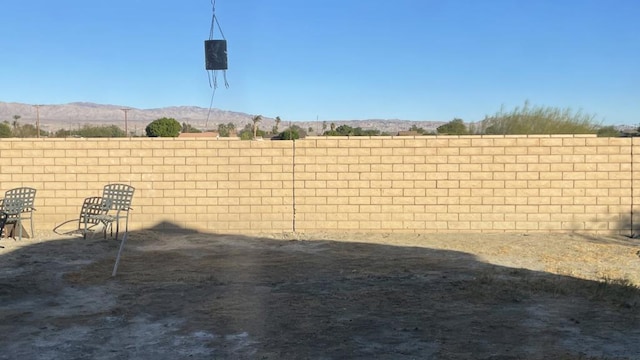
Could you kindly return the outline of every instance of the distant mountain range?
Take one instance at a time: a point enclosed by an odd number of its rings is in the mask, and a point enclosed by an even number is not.
[[[13,122],[16,115],[20,117],[17,122],[35,124],[39,112],[40,126],[42,130],[51,131],[62,129],[73,129],[88,125],[110,125],[114,124],[124,128],[125,116],[124,109],[128,109],[126,113],[128,129],[142,135],[145,127],[152,121],[164,117],[173,118],[182,123],[187,123],[198,129],[217,129],[218,124],[232,123],[239,129],[252,122],[253,115],[244,113],[217,109],[210,109],[192,106],[176,106],[152,109],[140,109],[117,105],[110,105],[81,102],[35,106],[31,104],[0,102],[0,121]],[[332,122],[337,126],[345,124],[352,127],[359,127],[366,130],[373,129],[386,133],[395,134],[399,131],[406,131],[414,125],[430,131],[445,123],[444,121],[414,121],[394,119],[367,119],[361,120],[292,121],[291,123],[299,126],[306,130],[312,128],[311,134],[321,134],[324,122],[329,127]],[[264,116],[259,127],[265,130],[270,130],[275,124],[275,119]],[[286,118],[279,126],[280,131],[289,126],[289,122]]]

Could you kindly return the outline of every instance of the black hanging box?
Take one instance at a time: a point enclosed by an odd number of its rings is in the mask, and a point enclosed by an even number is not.
[[[206,40],[205,43],[206,70],[227,70],[227,44],[226,40]]]

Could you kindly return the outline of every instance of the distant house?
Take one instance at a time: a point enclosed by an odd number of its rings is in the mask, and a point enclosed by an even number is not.
[[[180,133],[178,137],[180,137],[187,138],[185,137],[194,138],[215,138],[219,136],[219,132],[203,132],[199,133]]]

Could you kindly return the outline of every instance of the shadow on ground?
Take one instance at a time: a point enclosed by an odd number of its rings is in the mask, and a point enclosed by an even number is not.
[[[130,233],[116,278],[110,277],[119,241],[73,237],[37,243],[0,255],[0,359],[451,359],[634,359],[640,357],[639,289],[626,283],[588,281],[545,273],[489,265],[466,253],[423,248],[336,241],[303,241],[201,233],[164,225],[158,228]]]

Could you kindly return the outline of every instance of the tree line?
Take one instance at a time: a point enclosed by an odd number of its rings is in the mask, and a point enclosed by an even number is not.
[[[476,123],[465,123],[462,119],[456,118],[440,126],[434,131],[429,131],[415,125],[407,130],[418,135],[513,135],[536,134],[594,134],[611,137],[627,135],[634,136],[640,133],[640,128],[633,134],[623,134],[612,126],[602,126],[595,120],[595,116],[560,108],[539,106],[532,106],[526,101],[524,105],[507,112],[504,108]],[[14,115],[13,122],[5,121],[0,123],[0,138],[15,137],[121,137],[132,136],[115,125],[106,125],[98,126],[86,125],[74,130],[61,129],[51,133],[42,130],[38,131],[32,124],[20,124],[20,115]],[[268,130],[260,129],[262,115],[257,115],[239,131],[234,123],[218,124],[216,129],[207,130],[217,132],[220,137],[236,136],[244,140],[263,138],[289,140],[303,138],[313,131],[311,127],[305,130],[295,124],[281,130],[280,126],[282,119],[276,116],[274,126]],[[173,118],[164,117],[153,121],[146,126],[145,133],[147,137],[176,137],[181,133],[197,133],[202,131],[185,122],[181,123]],[[323,122],[321,136],[367,136],[396,135],[381,132],[377,130],[343,125],[337,126],[333,123]]]

